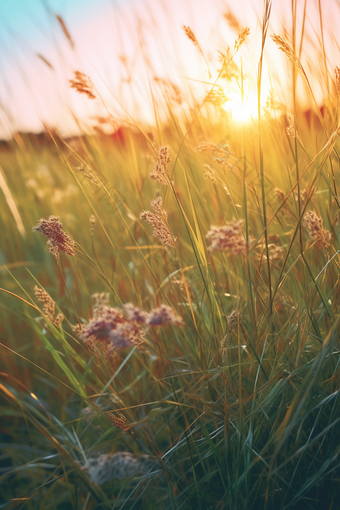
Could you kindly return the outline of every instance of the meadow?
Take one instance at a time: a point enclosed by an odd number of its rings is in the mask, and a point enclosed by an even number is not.
[[[224,106],[228,101],[226,86],[231,79],[239,85],[241,101],[245,94],[243,70],[234,63],[235,56],[251,41],[252,27],[239,27],[230,12],[228,21],[235,34],[235,45],[220,53],[217,74],[210,79],[207,95],[184,101],[181,90],[169,80],[158,84],[163,94],[154,97],[155,126],[146,126],[131,119],[114,137],[102,130],[113,121],[110,116],[98,119],[96,132],[67,137],[46,126],[40,138],[17,132],[1,151],[0,283],[1,335],[1,435],[0,508],[36,509],[226,509],[339,509],[340,442],[339,257],[340,160],[339,125],[340,70],[328,68],[322,38],[316,51],[321,62],[318,79],[324,88],[323,103],[316,102],[304,53],[297,50],[295,17],[291,34],[273,34],[269,29],[271,2],[266,0],[264,6],[257,72],[257,93],[260,98],[264,48],[271,35],[278,53],[284,56],[290,75],[291,104],[287,107],[273,91],[264,106],[258,101],[258,117],[240,122]],[[91,80],[80,70],[70,77],[70,86],[91,101],[99,95]],[[307,115],[295,92],[298,76],[311,103]],[[194,44],[205,66],[205,52],[198,43],[199,36],[186,25],[187,45]]]

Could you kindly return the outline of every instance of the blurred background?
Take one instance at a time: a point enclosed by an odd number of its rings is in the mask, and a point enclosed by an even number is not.
[[[115,131],[115,124],[140,122],[155,125],[153,100],[164,97],[165,82],[169,80],[179,89],[181,99],[180,112],[187,111],[206,94],[217,75],[219,53],[233,46],[239,29],[249,25],[251,35],[235,58],[235,63],[243,72],[246,96],[243,109],[240,105],[240,87],[236,79],[229,80],[225,92],[229,100],[226,106],[238,120],[246,120],[257,115],[256,96],[256,77],[261,45],[262,0],[241,0],[237,2],[194,0],[111,0],[3,0],[0,4],[0,139],[9,139],[14,131],[41,132],[44,123],[67,136],[98,129],[98,117],[112,116],[109,125],[101,124],[100,130]],[[297,51],[309,76],[317,100],[320,106],[332,85],[321,71],[326,65],[331,73],[340,60],[339,47],[334,37],[340,17],[338,0],[299,0],[296,7]],[[269,37],[266,43],[261,102],[264,106],[271,90],[286,107],[291,107],[292,93],[291,66],[283,54],[277,49]],[[279,33],[291,42],[292,11],[290,2],[273,1],[268,34]],[[97,100],[92,101],[70,89],[69,83],[76,69],[90,76],[98,92]],[[300,76],[297,85],[299,101],[303,108],[308,109],[310,98]],[[196,36],[202,53],[190,42],[182,29],[183,25],[190,27]],[[326,51],[326,60],[321,50],[323,38]],[[157,115],[162,115],[161,107]]]

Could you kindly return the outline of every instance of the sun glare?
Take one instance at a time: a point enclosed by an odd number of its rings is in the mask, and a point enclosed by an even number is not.
[[[253,117],[255,120],[258,116],[258,109],[257,98],[255,93],[244,93],[243,98],[241,92],[231,91],[227,91],[226,94],[228,101],[222,106],[226,111],[230,113],[233,119],[238,122],[245,122],[250,121]]]

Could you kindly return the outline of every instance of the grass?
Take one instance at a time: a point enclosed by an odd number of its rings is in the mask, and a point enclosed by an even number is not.
[[[34,146],[27,135],[17,135],[10,150],[1,152],[2,213],[1,218],[1,349],[1,507],[36,509],[158,508],[171,509],[326,509],[337,508],[339,497],[339,374],[339,197],[338,93],[332,76],[320,69],[320,82],[325,83],[324,113],[317,112],[308,123],[295,95],[296,74],[301,72],[313,103],[308,75],[294,59],[298,43],[294,27],[292,46],[284,50],[292,67],[294,106],[287,133],[287,111],[279,103],[268,113],[259,104],[260,122],[237,123],[220,107],[207,104],[221,99],[216,86],[224,83],[221,71],[210,87],[218,93],[208,94],[195,112],[178,114],[167,91],[161,101],[153,96],[157,122],[151,136],[142,125],[125,131],[125,140],[119,143],[102,136],[84,135],[70,141],[47,129],[48,145]],[[165,304],[184,320],[184,325],[145,326],[144,342],[108,353],[103,341],[107,332],[97,334],[99,351],[76,335],[72,325],[86,325],[93,315],[91,296],[96,292],[110,293],[110,306],[121,308],[130,302],[147,312]],[[59,262],[47,249],[46,238],[32,229],[40,218],[56,215],[76,244],[76,257],[60,252]],[[151,227],[139,217],[157,196],[162,197],[171,244],[162,244],[165,235],[153,236]],[[32,291],[36,284],[47,291],[64,317],[61,327],[55,326]],[[162,184],[151,178],[160,146],[169,145],[171,161]],[[227,234],[217,230],[216,251],[208,250],[213,238],[205,238],[212,226],[230,225]],[[271,3],[266,1],[262,32],[262,51],[266,45]],[[212,140],[214,146],[202,151],[202,142]],[[88,98],[98,93],[86,82]],[[258,97],[261,91],[261,55],[258,78]],[[160,121],[160,109],[167,109],[167,119]],[[243,92],[243,69],[237,76]],[[322,36],[320,52],[327,62]]]

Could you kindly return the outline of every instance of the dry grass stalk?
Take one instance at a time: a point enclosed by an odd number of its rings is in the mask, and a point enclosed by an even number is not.
[[[338,95],[340,92],[340,68],[338,67],[336,67],[335,70],[335,75],[336,91]]]
[[[328,230],[324,228],[323,224],[323,220],[317,214],[310,210],[304,216],[303,220],[303,224],[308,232],[311,239],[316,242],[317,247],[320,249],[325,248],[325,249],[329,247],[331,242],[331,234]]]
[[[299,69],[304,73],[304,71],[301,64],[299,60],[294,53],[293,49],[291,47],[288,43],[282,36],[275,34],[274,33],[271,37],[273,41],[278,47],[281,51],[283,51],[291,62]]]
[[[92,82],[90,78],[85,74],[79,71],[75,71],[74,73],[75,77],[73,80],[68,80],[71,84],[71,88],[74,88],[78,93],[87,95],[87,97],[91,99],[95,99],[96,97],[94,93],[94,87]]]
[[[209,180],[215,184],[218,182],[214,172],[209,165],[205,164],[204,166],[207,170],[204,175],[205,178]]]
[[[37,286],[34,286],[34,293],[36,297],[43,305],[43,311],[48,321],[50,321],[55,327],[60,327],[64,317],[62,313],[58,313],[56,317],[54,317],[56,303],[45,290]]]
[[[75,256],[76,243],[69,235],[65,233],[63,229],[63,225],[59,222],[59,218],[52,215],[47,218],[41,218],[33,229],[34,231],[38,231],[42,234],[48,238],[47,244],[48,244],[50,253],[55,256],[56,259],[59,260],[59,255],[60,251],[64,251],[67,254],[71,256]]]
[[[167,146],[161,146],[159,149],[157,162],[152,173],[150,177],[156,181],[161,184],[170,185],[170,180],[168,172],[168,168],[170,161],[170,148]]]
[[[148,211],[143,211],[139,217],[150,224],[153,228],[153,236],[159,239],[161,243],[175,248],[176,238],[172,234],[166,222],[167,214],[163,207],[162,197],[158,197],[158,198],[152,201],[151,206],[155,212],[155,213]]]
[[[42,55],[38,53],[36,54],[38,58],[42,60],[50,69],[54,69],[54,68],[50,62]]]
[[[74,42],[69,32],[63,19],[60,15],[56,15],[56,18],[60,25],[63,32],[71,47],[74,48]]]
[[[90,218],[90,233],[92,237],[94,233],[94,231],[96,221],[96,219],[94,215],[91,215]]]
[[[232,220],[225,225],[220,227],[211,226],[210,229],[206,235],[206,238],[210,240],[211,244],[208,249],[212,252],[216,250],[222,251],[226,250],[230,250],[235,256],[245,255],[247,250],[246,242],[242,233],[242,229],[244,222],[243,220]]]

